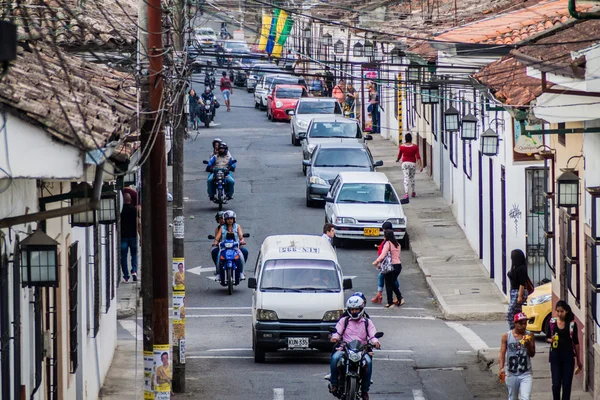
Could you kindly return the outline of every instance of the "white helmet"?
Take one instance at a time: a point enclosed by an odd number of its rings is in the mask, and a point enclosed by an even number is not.
[[[347,312],[350,318],[354,320],[358,320],[364,315],[365,309],[365,302],[361,296],[354,294],[347,299],[346,306]],[[359,313],[352,313],[350,310],[353,309],[360,309]]]
[[[226,219],[233,218],[235,223],[236,216],[235,212],[231,210],[227,210],[226,212],[225,210],[223,217]]]

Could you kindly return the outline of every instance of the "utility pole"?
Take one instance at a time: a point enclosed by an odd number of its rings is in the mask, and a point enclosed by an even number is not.
[[[185,316],[181,311],[184,306],[185,296],[185,264],[184,241],[184,224],[185,220],[183,207],[184,147],[184,138],[186,131],[187,120],[184,109],[186,92],[185,88],[186,84],[182,79],[176,79],[174,93],[178,93],[174,110],[174,116],[172,124],[173,140],[172,154],[173,158],[173,254],[173,297],[172,301],[174,313],[173,318],[173,393],[185,393]],[[174,43],[176,55],[175,60],[185,61],[184,49],[185,31],[185,0],[175,0],[174,24],[175,36]],[[185,65],[175,65],[176,69],[185,71]]]
[[[145,0],[147,5],[148,25],[149,87],[150,118],[152,122],[154,140],[149,159],[151,180],[150,184],[152,211],[151,241],[153,302],[152,310],[153,324],[154,382],[155,400],[166,400],[171,398],[171,358],[169,330],[169,280],[167,232],[167,196],[165,138],[163,123],[163,110],[166,106],[163,97],[164,74],[163,69],[163,55],[164,51],[162,39],[163,30],[162,17],[162,4],[160,0]]]

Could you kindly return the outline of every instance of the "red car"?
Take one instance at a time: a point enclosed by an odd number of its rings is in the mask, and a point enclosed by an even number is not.
[[[278,120],[290,120],[292,116],[290,113],[294,110],[300,97],[308,97],[308,93],[305,87],[301,85],[291,84],[277,84],[272,93],[267,96],[267,115],[268,119],[274,122]]]

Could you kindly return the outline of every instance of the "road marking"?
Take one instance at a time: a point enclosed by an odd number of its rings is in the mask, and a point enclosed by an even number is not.
[[[192,315],[186,314],[185,319],[192,318],[218,318],[237,317],[252,317],[252,314],[225,314],[205,315]]]
[[[431,320],[435,320],[436,318],[432,316],[405,316],[401,315],[397,316],[389,315],[375,315],[371,314],[369,316],[372,320],[373,318],[384,319],[410,319]]]
[[[239,317],[251,317],[253,314],[186,314],[186,319],[191,318],[216,318]],[[371,318],[386,319],[401,319],[416,320],[414,319],[423,320],[435,320],[435,317],[429,316],[405,316],[399,315],[401,316],[379,315],[370,315]],[[137,318],[141,320],[141,317]]]
[[[426,398],[424,395],[422,390],[420,389],[413,389],[412,391],[414,400],[426,400]]]
[[[186,310],[245,310],[249,310],[253,308],[251,307],[186,307]],[[169,309],[172,310],[172,308]]]
[[[191,274],[199,275],[203,272],[210,272],[210,271],[214,272],[216,268],[212,267],[208,267],[196,266],[198,267],[191,268],[186,270],[186,272],[193,273]]]
[[[122,319],[124,320],[119,320],[119,324],[126,330],[135,338],[139,341],[142,340],[143,336],[143,328],[133,320],[127,319]]]
[[[472,354],[472,351],[470,350],[459,350],[455,353],[460,354]]]
[[[186,356],[186,359],[252,359],[255,357],[249,356]]]
[[[217,352],[236,351],[252,351],[252,348],[227,348],[223,349],[211,349],[205,350],[208,352]]]
[[[273,400],[284,400],[284,389],[282,388],[274,388],[273,391]]]
[[[474,331],[467,327],[459,323],[453,322],[445,322],[448,326],[456,331],[473,349],[477,351],[479,350],[488,349],[489,347]]]
[[[379,352],[392,353],[414,353],[414,351],[412,350],[397,350],[381,349],[383,350],[379,350]]]
[[[344,274],[343,278],[354,279],[358,277],[356,276],[345,276]]]

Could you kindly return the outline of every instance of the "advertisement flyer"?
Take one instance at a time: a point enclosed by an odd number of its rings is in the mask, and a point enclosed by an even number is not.
[[[173,272],[173,291],[181,291],[185,290],[185,265],[184,258],[173,258],[172,268]]]
[[[153,345],[154,355],[154,378],[155,400],[170,400],[171,392],[172,373],[170,353],[170,345],[166,344],[166,345]]]

